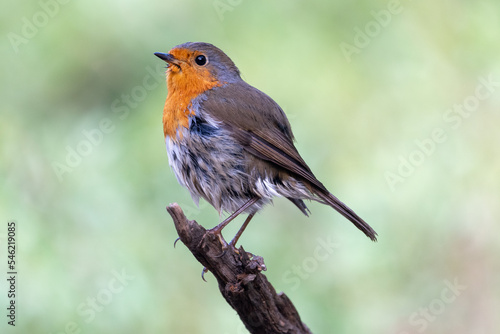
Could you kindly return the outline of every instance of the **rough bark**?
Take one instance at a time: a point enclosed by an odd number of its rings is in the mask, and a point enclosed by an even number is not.
[[[218,237],[192,220],[187,220],[181,208],[175,203],[166,208],[172,217],[180,239],[188,248],[199,262],[217,278],[220,291],[225,299],[238,314],[246,327],[252,333],[258,334],[283,333],[311,333],[307,326],[303,324],[297,311],[288,297],[283,293],[277,293],[262,271],[266,270],[263,258],[244,251],[243,246],[236,250],[231,247],[221,256],[223,252],[221,242]]]

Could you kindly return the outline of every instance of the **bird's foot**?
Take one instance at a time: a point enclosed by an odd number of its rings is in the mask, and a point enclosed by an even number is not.
[[[222,257],[226,253],[229,246],[227,242],[224,239],[221,232],[221,229],[217,226],[213,228],[206,231],[202,238],[203,243],[208,234],[213,235],[218,238],[221,246],[222,252],[214,257],[218,258]]]

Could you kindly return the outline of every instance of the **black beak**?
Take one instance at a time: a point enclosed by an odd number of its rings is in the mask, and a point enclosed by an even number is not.
[[[173,63],[177,60],[171,54],[165,53],[163,53],[157,52],[153,54],[166,62],[171,63]]]

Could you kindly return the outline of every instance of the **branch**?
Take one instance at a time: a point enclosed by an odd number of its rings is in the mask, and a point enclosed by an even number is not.
[[[264,333],[311,334],[306,325],[301,322],[299,314],[290,300],[284,293],[277,294],[274,288],[261,272],[266,270],[263,258],[244,251],[242,246],[237,251],[230,246],[222,257],[221,243],[218,237],[198,224],[194,221],[187,220],[179,205],[174,203],[166,208],[172,217],[180,239],[188,248],[197,260],[216,277],[220,291],[225,299],[238,314],[246,327],[251,334]]]

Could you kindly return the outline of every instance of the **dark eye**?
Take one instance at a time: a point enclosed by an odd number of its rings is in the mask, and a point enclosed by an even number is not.
[[[200,66],[202,66],[206,64],[207,62],[207,60],[205,56],[203,55],[198,55],[195,59],[196,64]]]

